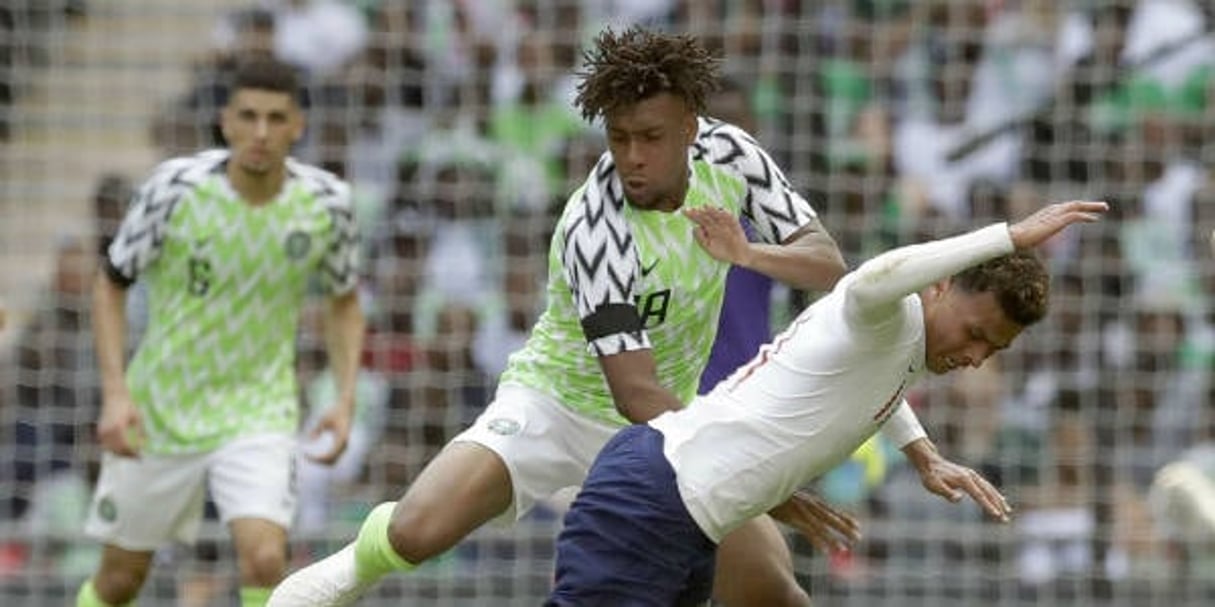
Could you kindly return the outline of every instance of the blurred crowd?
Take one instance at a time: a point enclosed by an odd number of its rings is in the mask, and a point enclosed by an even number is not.
[[[1207,240],[1215,224],[1215,9],[1199,0],[713,0],[265,0],[228,14],[212,26],[211,53],[196,58],[186,90],[168,91],[148,133],[165,157],[223,144],[215,124],[237,56],[270,53],[297,66],[308,83],[309,135],[296,154],[351,181],[364,239],[362,283],[371,327],[359,394],[359,420],[348,455],[333,469],[302,468],[301,532],[314,534],[361,517],[360,505],[395,498],[424,462],[487,403],[506,356],[521,344],[543,303],[549,232],[563,203],[605,148],[599,125],[583,123],[571,104],[582,45],[600,29],[636,23],[698,35],[720,53],[730,90],[743,92],[747,126],[815,205],[852,266],[887,248],[1027,214],[1048,200],[1109,200],[1112,218],[1054,243],[1047,255],[1056,277],[1050,316],[1009,351],[979,369],[926,385],[910,399],[943,451],[980,468],[1009,495],[1018,511],[1010,527],[984,522],[979,512],[925,498],[895,449],[876,440],[823,480],[818,490],[862,516],[869,538],[851,555],[807,556],[814,592],[930,592],[916,583],[964,596],[1084,597],[1215,585],[1215,532],[1179,524],[1153,497],[1158,470],[1215,444],[1215,306],[1215,264]],[[91,432],[99,398],[86,304],[97,251],[113,233],[136,175],[101,176],[95,192],[96,233],[64,235],[38,317],[19,329],[11,381],[0,388],[0,519],[51,531],[78,524],[97,454]],[[332,386],[314,322],[299,338],[303,401],[324,403]],[[39,551],[12,540],[0,546],[0,577],[15,564],[74,571],[70,542]],[[776,327],[815,295],[778,289],[772,294]]]
[[[8,0],[0,3],[0,142],[6,142],[12,137],[13,125],[13,107],[17,99],[27,92],[23,71],[24,67],[44,68],[49,64],[54,35],[62,30],[69,21],[83,17],[86,11],[86,0],[46,0],[39,2],[19,2]]]

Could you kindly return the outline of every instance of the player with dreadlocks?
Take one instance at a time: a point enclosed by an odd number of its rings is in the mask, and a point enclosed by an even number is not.
[[[580,485],[600,447],[622,426],[644,422],[693,398],[714,339],[729,265],[749,267],[799,289],[828,290],[846,270],[840,253],[809,203],[791,188],[776,165],[744,130],[701,115],[718,81],[718,61],[693,38],[631,29],[603,32],[586,55],[576,103],[587,121],[603,120],[609,148],[566,204],[550,245],[547,306],[523,348],[511,356],[494,399],[480,417],[427,465],[398,502],[379,505],[366,518],[356,540],[335,554],[295,573],[277,587],[270,604],[280,606],[345,604],[391,571],[404,571],[442,553],[491,519],[511,523],[560,489]],[[805,605],[810,600],[794,579],[789,549],[772,519],[763,514],[744,524],[721,542],[716,597],[731,605]],[[770,511],[824,549],[837,548],[856,538],[856,522],[812,497],[800,495]],[[923,432],[908,409],[909,422],[896,425],[902,445]],[[748,218],[763,242],[749,243],[738,217]]]

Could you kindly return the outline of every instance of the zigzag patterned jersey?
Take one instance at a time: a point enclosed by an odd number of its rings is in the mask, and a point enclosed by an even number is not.
[[[500,383],[525,385],[545,392],[580,414],[621,426],[627,421],[617,412],[596,358],[602,356],[652,347],[660,382],[685,402],[691,401],[714,341],[728,267],[708,255],[693,239],[692,222],[680,213],[637,210],[627,203],[611,156],[605,152],[584,184],[570,197],[555,230],[549,253],[547,306],[523,349],[511,356]],[[778,167],[748,134],[732,125],[703,118],[689,154],[691,177],[683,207],[718,206],[750,219],[762,241],[779,244],[817,216],[810,204],[792,189]]]
[[[316,281],[329,294],[345,293],[356,287],[357,236],[347,184],[328,172],[287,159],[288,178],[278,199],[260,208],[245,204],[232,189],[224,172],[229,153],[221,149],[163,162],[137,192],[106,258],[107,270],[117,282],[129,284],[140,278],[148,283],[149,325],[127,372],[128,385],[141,412],[147,435],[144,451],[160,454],[196,453],[209,450],[236,436],[269,431],[294,433],[298,420],[297,389],[293,365],[298,316],[310,286]]]

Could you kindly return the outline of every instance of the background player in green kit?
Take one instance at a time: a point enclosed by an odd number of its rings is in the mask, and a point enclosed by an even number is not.
[[[476,422],[432,460],[397,503],[380,504],[367,518],[356,541],[337,553],[289,576],[274,592],[270,606],[346,605],[387,572],[409,569],[451,548],[474,529],[496,518],[509,523],[558,490],[580,484],[600,447],[622,426],[645,421],[693,397],[714,340],[729,265],[749,267],[799,288],[826,290],[845,272],[836,244],[819,223],[812,207],[789,186],[780,170],[748,134],[735,126],[699,116],[716,84],[716,60],[692,38],[632,29],[619,34],[605,31],[587,57],[577,102],[588,121],[603,117],[609,148],[580,188],[572,194],[558,222],[550,248],[546,307],[524,347],[511,356],[494,400]],[[796,585],[787,546],[770,518],[764,516],[744,525],[723,543],[718,598],[732,605],[806,604],[809,597]],[[817,503],[796,502],[773,510],[813,537],[848,537],[852,522]],[[747,216],[763,243],[748,243],[737,218]]]
[[[129,604],[138,594],[157,548],[172,540],[194,540],[208,489],[232,535],[239,563],[242,606],[262,605],[286,568],[286,535],[297,503],[292,481],[299,414],[294,365],[297,321],[310,288],[318,282],[327,296],[327,350],[339,384],[339,397],[316,428],[333,434],[334,448],[317,459],[332,463],[345,448],[354,404],[353,393],[364,324],[356,290],[355,254],[356,236],[348,187],[333,175],[286,157],[305,129],[292,67],[260,59],[241,66],[220,122],[229,147],[164,162],[138,191],[107,254],[94,293],[96,343],[105,393],[97,433],[105,454],[87,525],[87,532],[105,543],[100,567],[78,592],[77,607]],[[149,324],[143,339],[124,374],[126,289],[138,279],[148,286]]]

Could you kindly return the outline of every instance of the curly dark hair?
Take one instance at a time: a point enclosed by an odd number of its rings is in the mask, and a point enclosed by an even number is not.
[[[703,113],[709,95],[719,87],[719,61],[693,36],[659,33],[631,26],[619,34],[607,28],[596,37],[593,50],[583,52],[584,69],[576,74],[582,81],[578,84],[575,102],[584,118],[589,122],[618,108],[634,104],[661,92],[669,92],[683,99],[695,113]]]
[[[992,259],[963,271],[953,277],[953,284],[970,293],[992,292],[1004,313],[1011,320],[1024,328],[1044,318],[1048,308],[1050,285],[1049,275],[1041,259],[1031,251],[1017,251],[1012,253]]]

